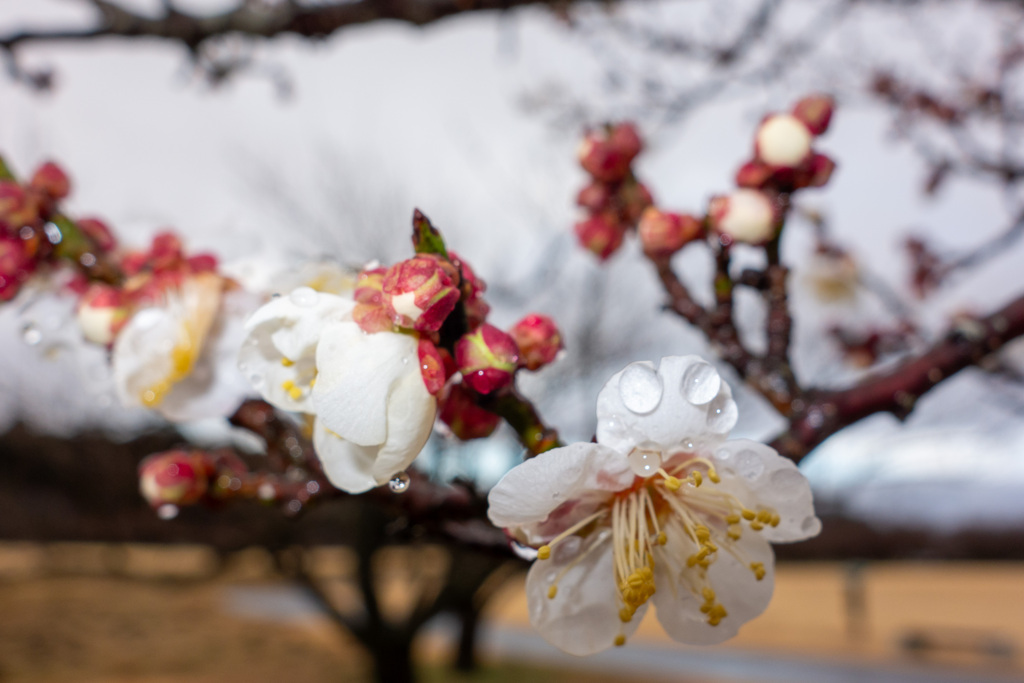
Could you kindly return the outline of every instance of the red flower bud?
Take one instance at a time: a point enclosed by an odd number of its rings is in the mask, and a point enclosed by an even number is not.
[[[594,213],[605,210],[610,204],[612,197],[612,192],[609,186],[605,183],[598,181],[593,181],[578,192],[576,203],[580,206],[585,208]]]
[[[28,279],[35,268],[36,264],[27,251],[24,241],[16,237],[12,237],[0,234],[0,301],[8,301],[16,296],[23,282]]]
[[[803,122],[813,135],[821,135],[828,129],[834,109],[834,102],[831,97],[824,95],[811,95],[800,100],[794,107],[792,112],[795,117]]]
[[[589,132],[585,136],[578,151],[578,157],[582,166],[591,176],[600,181],[611,183],[621,180],[626,176],[633,160],[642,149],[642,142],[634,125],[630,123],[621,123],[609,129],[606,128]]]
[[[666,256],[674,253],[680,249],[686,244],[696,239],[702,234],[702,224],[692,215],[667,212],[663,212],[652,206],[643,213],[638,226],[638,233],[645,252],[654,256]]]
[[[372,333],[391,330],[393,325],[384,303],[384,296],[382,291],[384,276],[386,272],[386,268],[378,268],[368,271],[361,272],[358,277],[354,297],[356,304],[353,310],[353,319],[365,332]]]
[[[216,272],[219,261],[215,255],[207,253],[200,253],[186,259],[186,263],[190,272],[194,273],[207,272]]]
[[[508,334],[485,322],[474,331],[465,335],[455,343],[455,360],[464,382],[475,391],[482,394],[488,394],[509,385],[513,381],[514,372],[519,361],[519,350],[513,338]]]
[[[149,265],[155,273],[177,266],[183,258],[183,246],[179,237],[171,231],[157,233],[153,238],[149,256]]]
[[[77,227],[88,237],[93,240],[100,250],[105,251],[111,251],[116,248],[117,242],[111,230],[103,221],[93,218],[84,218],[76,221]]]
[[[602,260],[606,260],[622,245],[625,229],[613,215],[603,213],[594,215],[582,222],[578,222],[575,226],[575,232],[581,245],[596,255]]]
[[[384,277],[382,288],[386,309],[395,325],[420,331],[438,331],[458,302],[460,295],[457,284],[440,263],[441,259],[420,255],[389,267]]]
[[[539,314],[530,314],[523,318],[509,331],[519,350],[520,364],[531,370],[536,370],[552,362],[563,347],[563,342],[561,334],[554,322],[547,316]]]
[[[193,504],[200,501],[207,491],[210,479],[214,469],[205,457],[199,454],[185,451],[170,451],[152,455],[143,460],[139,466],[140,492],[150,505],[155,508],[165,504],[184,505]]]
[[[826,185],[835,169],[836,165],[834,161],[829,157],[823,154],[814,154],[809,164],[807,183],[809,187],[820,187]]]
[[[763,189],[773,178],[773,169],[769,166],[759,161],[756,160],[745,163],[736,173],[736,183],[739,187],[755,189]]]
[[[31,188],[43,193],[52,199],[57,200],[64,198],[70,193],[70,182],[65,172],[56,164],[52,162],[46,162],[36,170],[29,184]]]
[[[451,428],[453,434],[460,439],[466,440],[489,437],[500,423],[501,417],[482,408],[477,403],[477,396],[463,384],[453,384],[445,393],[441,400],[439,408],[439,418]]]
[[[448,378],[445,362],[437,347],[430,341],[426,339],[420,339],[418,346],[418,355],[422,377],[425,385],[429,393],[436,396],[443,388]]]
[[[0,181],[0,220],[4,221],[12,228],[16,229],[36,221],[39,217],[39,208],[38,197],[25,191],[21,186],[16,183],[8,181]]]

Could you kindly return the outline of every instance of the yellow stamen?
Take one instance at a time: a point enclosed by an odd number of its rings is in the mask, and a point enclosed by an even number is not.
[[[626,639],[622,633],[616,636],[614,641],[614,645],[618,647],[625,645]]]
[[[550,558],[551,554],[551,547],[548,545],[542,545],[538,550],[538,560],[546,560]]]
[[[557,585],[552,584],[549,588],[547,594],[549,599],[553,599],[556,597],[558,588]]]
[[[282,357],[281,360],[281,365],[284,367],[291,367],[295,365],[294,361],[293,361],[286,357]]]

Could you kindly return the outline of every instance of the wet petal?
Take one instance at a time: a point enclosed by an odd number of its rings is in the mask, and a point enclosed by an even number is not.
[[[635,479],[627,459],[622,454],[599,444],[578,443],[547,451],[513,468],[493,487],[488,497],[489,504],[488,515],[494,525],[504,528],[522,528],[531,542],[540,543],[587,515],[607,499],[609,493],[627,488]],[[559,518],[550,524],[544,524],[557,509]],[[581,501],[581,505],[570,505],[574,501]]]
[[[315,411],[326,427],[344,438],[360,445],[379,445],[384,443],[388,435],[388,400],[397,382],[412,369],[418,372],[417,340],[414,336],[385,332],[366,334],[353,322],[337,322],[329,325],[323,330],[316,352],[318,375],[312,394]]]
[[[345,440],[328,430],[318,419],[314,425],[314,449],[328,479],[336,488],[351,493],[361,493],[376,487],[378,483],[372,473],[378,450],[376,446],[360,446]]]
[[[715,450],[713,458],[722,477],[722,488],[736,497],[749,508],[754,509],[761,506],[774,509],[781,518],[777,527],[766,526],[759,533],[770,542],[786,542],[804,540],[820,533],[821,525],[814,512],[812,492],[808,481],[791,460],[780,455],[769,446],[748,440],[739,439],[727,441]]]
[[[705,367],[705,362],[697,356],[663,358],[658,369],[650,362],[634,363],[612,377],[599,394],[597,405],[598,424],[597,435],[598,442],[626,454],[639,445],[656,445],[665,450],[691,450],[709,448],[720,443],[736,420],[736,408],[727,384],[721,381],[715,400],[695,405],[688,383],[693,383],[692,367]]]
[[[657,618],[667,633],[676,641],[696,645],[706,645],[720,643],[736,635],[742,625],[762,613],[769,603],[773,590],[773,555],[770,545],[760,537],[747,534],[733,546],[739,558],[721,546],[716,558],[707,570],[707,584],[716,592],[716,599],[728,612],[716,627],[709,624],[707,616],[699,611],[704,600],[690,588],[691,584],[698,592],[704,585],[699,578],[699,568],[682,568],[658,557],[670,553],[677,558],[685,555],[673,551],[671,539],[664,553],[656,554],[655,575],[657,591],[653,597]],[[766,573],[759,582],[749,566],[750,562],[761,562]]]
[[[436,411],[437,400],[427,390],[417,365],[410,363],[405,373],[395,383],[387,402],[387,437],[377,454],[372,471],[377,484],[385,484],[396,474],[406,469],[419,454],[432,432]]]
[[[609,530],[602,533],[588,538],[572,537],[555,547],[550,559],[535,562],[528,573],[526,587],[531,625],[550,643],[568,653],[579,656],[592,654],[612,647],[618,634],[631,635],[639,625],[645,608],[641,607],[628,624],[620,622]],[[557,581],[558,588],[554,598],[549,597],[550,586]]]

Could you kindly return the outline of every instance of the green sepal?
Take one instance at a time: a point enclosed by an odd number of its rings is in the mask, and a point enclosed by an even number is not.
[[[413,228],[412,241],[415,252],[419,254],[435,254],[447,259],[449,258],[444,241],[439,231],[433,227],[429,220],[419,209],[415,209],[413,217]]]

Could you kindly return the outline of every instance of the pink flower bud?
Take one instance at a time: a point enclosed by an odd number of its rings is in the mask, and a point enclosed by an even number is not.
[[[77,310],[77,319],[85,339],[93,343],[106,346],[112,344],[117,334],[127,321],[129,316],[128,297],[120,290],[105,284],[92,284],[82,297]]]
[[[31,188],[43,193],[52,199],[57,200],[66,197],[70,192],[70,182],[65,172],[56,164],[52,162],[46,162],[36,170],[29,184]]]
[[[812,137],[809,128],[799,119],[789,114],[777,114],[767,117],[761,124],[756,135],[755,153],[758,159],[769,165],[774,166],[793,168],[798,166],[808,158],[811,152]]]
[[[217,270],[218,260],[215,255],[207,253],[201,253],[187,258],[186,262],[188,269],[191,273],[214,272]]]
[[[28,279],[35,267],[35,262],[29,254],[25,244],[21,239],[0,234],[0,301],[8,301],[16,296],[23,282]]]
[[[578,222],[575,226],[575,232],[581,245],[596,255],[602,260],[609,258],[621,245],[624,239],[625,229],[612,214],[603,213],[594,215],[582,222]]]
[[[613,183],[623,179],[629,171],[630,165],[642,148],[642,141],[634,125],[630,123],[621,123],[609,129],[605,128],[587,133],[578,151],[578,157],[583,168],[594,178],[603,182]]]
[[[826,185],[835,169],[836,165],[834,161],[829,157],[823,154],[814,154],[809,164],[807,185],[811,187],[820,187]]]
[[[142,272],[148,266],[148,257],[146,253],[133,251],[124,254],[121,259],[121,267],[125,274],[129,276],[133,276]]]
[[[39,216],[39,207],[38,198],[32,193],[28,193],[17,183],[6,181],[0,181],[0,219],[11,227],[15,229],[34,222]]]
[[[422,331],[438,331],[458,302],[460,295],[457,284],[437,259],[420,255],[391,266],[384,276],[382,288],[386,309],[393,322],[397,325]]]
[[[111,251],[116,248],[117,242],[111,230],[103,221],[93,218],[86,218],[75,221],[81,231],[88,237],[103,251]]]
[[[792,112],[794,116],[805,124],[812,134],[821,135],[828,129],[834,109],[834,102],[831,97],[824,95],[811,95],[800,100],[794,107]]]
[[[183,246],[179,237],[172,232],[167,231],[156,234],[152,241],[149,257],[149,265],[155,273],[177,266],[183,258]]]
[[[519,350],[513,338],[508,334],[485,322],[474,331],[465,335],[455,343],[455,360],[464,382],[472,389],[482,394],[488,394],[509,385],[512,381],[516,367],[519,361]]]
[[[638,227],[639,236],[645,252],[654,256],[667,256],[674,253],[690,242],[700,237],[702,230],[702,224],[692,215],[667,212],[663,212],[653,206],[646,209],[641,218]]]
[[[368,271],[361,272],[358,277],[354,297],[356,304],[353,310],[353,319],[365,332],[372,333],[392,330],[393,324],[384,304],[384,295],[382,289],[386,268],[378,268]]]
[[[185,451],[169,451],[152,455],[144,459],[139,466],[140,492],[150,505],[155,508],[165,504],[186,505],[199,502],[207,491],[213,467],[202,455]]]
[[[485,320],[491,308],[481,296],[486,290],[486,283],[475,274],[469,263],[453,251],[448,251],[451,262],[458,270],[461,275],[460,289],[469,330],[474,329]]]
[[[420,339],[418,346],[418,355],[422,377],[425,385],[429,393],[436,396],[441,392],[449,376],[446,370],[446,364],[438,348],[430,341],[426,339]]]
[[[477,395],[472,392],[463,384],[455,384],[450,386],[440,402],[439,413],[440,419],[451,428],[452,433],[458,438],[464,440],[483,438],[490,436],[500,423],[501,417],[482,408],[476,403]]]
[[[605,183],[598,181],[593,181],[578,192],[576,203],[594,213],[602,211],[609,207],[613,195],[610,187]]]
[[[563,342],[561,334],[554,322],[547,316],[539,314],[529,314],[519,322],[509,331],[519,350],[520,364],[531,370],[536,370],[552,362],[563,347]]]
[[[711,199],[708,213],[712,228],[721,235],[729,240],[757,244],[767,242],[775,236],[777,227],[777,213],[772,200],[764,193],[756,190],[740,189],[727,196],[718,196]]]

